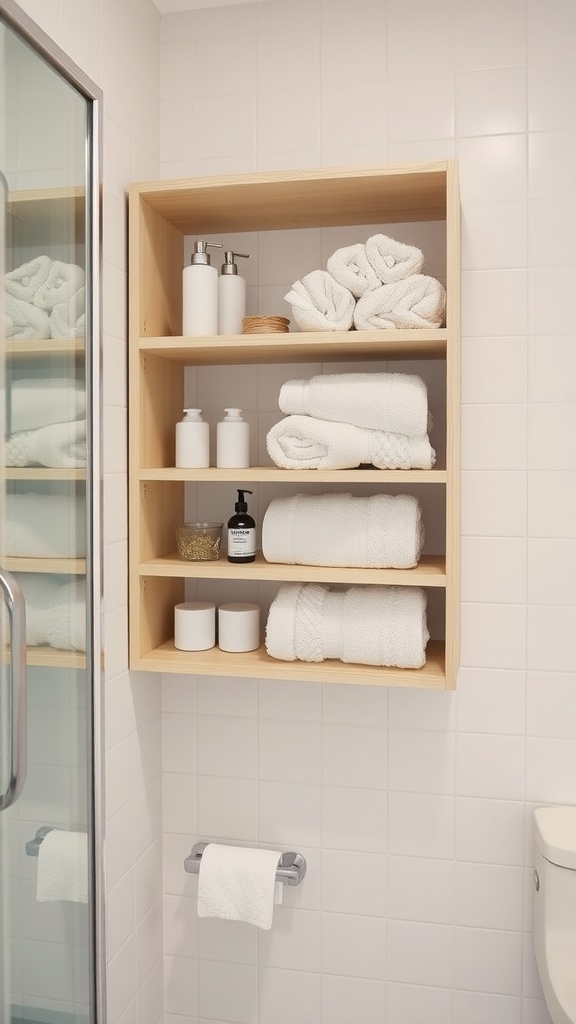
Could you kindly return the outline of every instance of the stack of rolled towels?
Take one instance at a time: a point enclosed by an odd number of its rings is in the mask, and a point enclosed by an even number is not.
[[[22,589],[26,604],[26,646],[47,646],[61,650],[86,651],[86,584],[83,578],[34,573],[16,573],[17,577]]]
[[[45,253],[5,274],[5,337],[23,341],[55,338],[64,339],[83,336],[85,330],[85,271],[77,265],[54,260]]]
[[[54,468],[83,468],[86,464],[86,397],[84,383],[72,377],[64,378],[34,378],[14,380],[7,389],[6,410],[6,438],[5,451],[6,465],[12,467],[39,466]]]
[[[294,320],[302,331],[336,331],[386,329],[438,328],[444,323],[446,295],[443,285],[436,279],[422,273],[424,256],[421,250],[382,234],[376,234],[364,242],[340,248],[328,258],[326,270],[314,270],[293,284],[291,289],[284,297],[291,306]]]
[[[289,583],[282,586],[271,605],[266,625],[265,642],[267,653],[273,658],[288,661],[320,662],[327,659],[335,659],[343,662],[410,669],[422,668],[425,664],[427,643],[429,639],[426,618],[426,591],[420,587],[365,585],[353,586],[344,591],[332,590],[325,585],[308,583]]]
[[[279,408],[288,415],[270,429],[267,435],[267,450],[272,461],[281,468],[338,470],[370,465],[380,469],[432,469],[436,458],[428,434],[430,422],[426,385],[418,375],[383,372],[317,375],[307,380],[288,381],[282,385],[279,398]]]

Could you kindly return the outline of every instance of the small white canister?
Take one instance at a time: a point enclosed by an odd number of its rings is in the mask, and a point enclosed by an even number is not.
[[[215,634],[216,619],[215,604],[210,602],[193,601],[181,603],[175,606],[174,613],[174,644],[177,649],[187,651],[198,651],[207,650],[215,646],[216,639]]]
[[[232,653],[248,652],[257,649],[260,644],[260,605],[243,602],[222,604],[218,610],[218,645],[221,650]]]

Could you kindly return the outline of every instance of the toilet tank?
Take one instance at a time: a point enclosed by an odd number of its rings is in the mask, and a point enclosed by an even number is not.
[[[576,974],[574,967],[576,960],[576,807],[541,807],[534,810],[535,872],[534,929],[534,949],[545,998],[554,1024],[576,1024]]]

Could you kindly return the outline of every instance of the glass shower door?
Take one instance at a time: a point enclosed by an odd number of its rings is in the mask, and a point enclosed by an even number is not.
[[[4,12],[5,0],[0,0],[0,166],[4,180],[0,272],[0,386],[3,426],[0,449],[0,1024],[76,1024],[95,1020],[94,823],[94,738],[93,733],[94,623],[93,365],[98,346],[91,314],[94,262],[92,179],[93,123],[90,100]],[[22,629],[26,682],[19,673],[18,648]]]

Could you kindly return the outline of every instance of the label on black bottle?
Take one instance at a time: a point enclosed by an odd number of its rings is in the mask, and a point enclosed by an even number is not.
[[[234,557],[249,557],[255,555],[255,536],[256,532],[254,528],[242,527],[236,527],[232,528],[228,528],[228,555]]]

